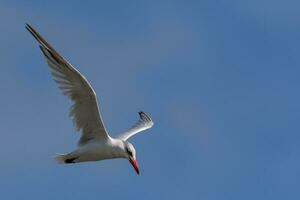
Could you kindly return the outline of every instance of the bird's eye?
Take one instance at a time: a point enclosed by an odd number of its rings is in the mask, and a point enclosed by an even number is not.
[[[132,157],[133,156],[131,151],[127,148],[126,149],[126,150],[130,157],[131,156]]]

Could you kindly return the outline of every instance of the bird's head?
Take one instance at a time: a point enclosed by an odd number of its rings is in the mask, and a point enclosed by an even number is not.
[[[134,146],[130,143],[126,141],[124,144],[125,144],[125,150],[127,158],[135,170],[138,175],[139,175],[139,171],[138,164],[136,158],[136,152]]]

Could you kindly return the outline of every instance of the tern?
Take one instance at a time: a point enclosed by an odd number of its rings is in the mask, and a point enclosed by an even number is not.
[[[77,163],[91,161],[97,161],[106,159],[123,158],[129,160],[137,174],[140,174],[134,146],[128,141],[129,138],[137,133],[145,130],[151,128],[154,124],[150,116],[143,112],[139,112],[139,119],[132,128],[116,137],[111,137],[108,133],[105,127],[99,111],[96,94],[92,87],[86,78],[65,59],[30,25],[26,23],[26,28],[37,41],[42,52],[47,62],[49,68],[54,80],[62,91],[64,95],[71,99],[73,104],[70,110],[70,115],[78,132],[81,132],[81,136],[77,146],[79,147],[72,152],[64,154],[57,155],[56,159],[59,163],[64,164]]]

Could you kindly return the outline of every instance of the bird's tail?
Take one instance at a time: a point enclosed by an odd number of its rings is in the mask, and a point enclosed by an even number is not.
[[[67,162],[65,162],[67,158],[66,159],[67,155],[68,154],[59,154],[55,156],[55,160],[60,164],[64,164]]]
[[[74,156],[73,153],[70,153],[66,154],[57,154],[59,155],[55,156],[55,160],[60,164],[65,164],[76,163],[76,159],[80,158],[78,157],[80,156]]]

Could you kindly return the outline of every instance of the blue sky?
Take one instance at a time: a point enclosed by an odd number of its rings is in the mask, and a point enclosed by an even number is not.
[[[262,199],[266,200],[299,199],[300,159],[300,127],[299,123],[300,111],[299,77],[300,69],[299,51],[300,41],[299,1],[288,0],[218,1],[214,0],[194,1],[99,1],[95,2],[69,1],[5,1],[0,2],[1,42],[0,53],[1,127],[0,156],[2,161],[0,167],[0,199],[74,199],[169,199],[244,200]],[[26,22],[32,25],[65,57],[87,77],[95,89],[106,126],[112,136],[129,128],[137,119],[137,112],[143,110],[150,113],[155,123],[154,128],[129,139],[135,146],[142,176],[137,176],[127,160],[110,160],[69,166],[57,165],[53,159],[54,154],[73,150],[78,139],[68,114],[70,103],[60,92],[51,77],[37,44],[24,27]]]

